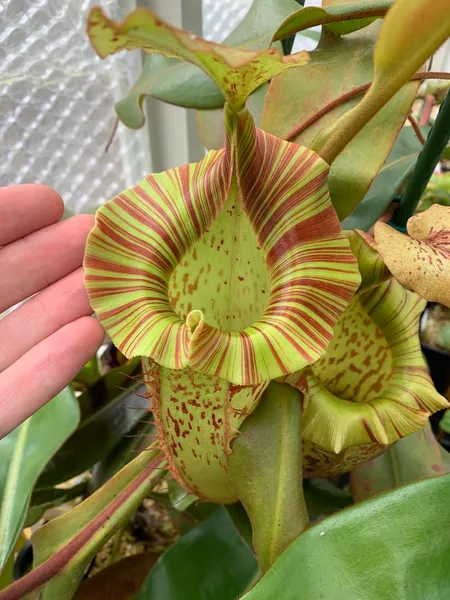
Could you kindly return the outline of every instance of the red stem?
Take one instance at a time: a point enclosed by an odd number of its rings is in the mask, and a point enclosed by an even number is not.
[[[425,143],[425,139],[416,120],[412,115],[410,112],[407,117],[418,139],[421,143],[423,146]]]

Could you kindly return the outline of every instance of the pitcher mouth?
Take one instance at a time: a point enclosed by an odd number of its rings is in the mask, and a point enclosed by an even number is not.
[[[306,390],[303,432],[304,438],[326,450],[337,454],[349,447],[373,443],[386,446],[423,427],[431,414],[450,405],[447,400],[436,392],[421,352],[418,332],[420,315],[426,303],[414,293],[407,291],[395,279],[355,296],[342,318],[344,322],[347,314],[354,313],[355,304],[360,303],[369,317],[384,335],[378,339],[371,338],[357,359],[357,364],[364,363],[365,358],[376,354],[378,348],[387,342],[391,356],[391,365],[381,376],[375,370],[349,369],[355,363],[349,352],[340,369],[347,369],[347,383],[345,397],[339,394],[339,388],[327,385],[326,366],[333,357],[333,344],[321,360],[304,372],[304,384]],[[361,321],[353,330],[347,330],[348,339],[355,335],[364,338],[364,325]],[[364,390],[361,386],[361,379],[372,377]],[[337,331],[342,331],[338,323]]]
[[[247,110],[233,116],[227,149],[210,152],[200,163],[184,166],[147,177],[137,186],[124,192],[100,208],[96,215],[96,224],[88,239],[84,265],[86,286],[92,306],[114,342],[127,357],[144,356],[167,368],[178,369],[189,367],[201,373],[217,376],[237,385],[258,384],[302,369],[322,356],[333,336],[333,328],[360,283],[357,265],[330,201],[327,184],[328,166],[318,155],[308,149],[279,139],[256,128]],[[261,317],[248,327],[228,332],[210,324],[198,306],[194,305],[184,321],[174,309],[169,298],[170,277],[187,253],[212,225],[225,205],[233,178],[236,178],[243,210],[251,225],[264,257],[271,286],[267,307]]]

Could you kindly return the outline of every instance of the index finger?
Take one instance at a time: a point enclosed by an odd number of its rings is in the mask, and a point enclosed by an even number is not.
[[[64,211],[64,204],[58,193],[49,187],[38,184],[25,184],[21,185],[0,188],[0,246],[6,245],[31,233],[59,221]]]

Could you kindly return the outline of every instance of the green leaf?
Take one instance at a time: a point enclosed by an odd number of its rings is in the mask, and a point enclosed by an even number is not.
[[[357,94],[336,106],[315,120],[315,115],[339,98],[369,83],[373,76],[373,53],[380,23],[374,23],[368,27],[342,38],[324,29],[318,48],[310,53],[311,61],[301,72],[294,71],[281,74],[271,81],[264,108],[261,127],[266,131],[285,139],[310,147],[318,134],[331,126],[344,114],[361,101],[361,96]],[[372,119],[352,140],[331,165],[329,180],[331,199],[340,220],[348,216],[365,196],[372,181],[387,158],[409,111],[419,85],[419,82],[411,82],[402,89],[377,116]],[[340,5],[337,0],[331,0],[327,10]]]
[[[68,480],[89,468],[110,453],[113,449],[135,425],[139,421],[146,418],[149,407],[148,399],[140,394],[144,392],[146,388],[138,383],[134,383],[132,389],[116,396],[113,400],[82,422],[78,428],[62,447],[47,466],[38,481],[37,488],[49,487]]]
[[[94,575],[83,581],[72,600],[134,600],[137,593],[151,568],[159,556],[159,554],[155,553],[146,552],[124,558],[110,565]]]
[[[447,469],[444,465],[439,445],[428,423],[424,428],[401,439],[380,456],[356,467],[351,473],[351,491],[356,502],[360,501],[394,488],[419,480],[445,473]]]
[[[385,163],[378,173],[363,200],[347,218],[342,221],[342,227],[347,230],[354,229],[369,230],[374,224],[385,212],[408,178],[416,162],[422,146],[411,127],[404,127],[401,131],[393,148]]]
[[[146,119],[142,109],[144,96],[148,95],[165,102],[188,108],[211,109],[223,107],[225,98],[215,83],[199,68],[178,59],[172,59],[154,54],[146,57],[142,73],[125,98],[116,104],[116,110],[119,117],[126,126],[136,128],[142,127]],[[274,30],[287,16],[297,9],[295,0],[254,0],[250,9],[242,21],[223,43],[254,50],[261,50],[268,47]]]
[[[265,47],[259,50],[249,50],[242,45],[239,48],[207,41],[200,37],[172,26],[158,17],[152,12],[141,7],[128,14],[122,22],[116,22],[108,18],[100,7],[94,7],[89,14],[87,29],[90,40],[98,55],[103,58],[122,50],[142,49],[147,53],[160,53],[169,58],[178,58],[186,61],[203,70],[217,84],[230,106],[237,111],[242,109],[249,94],[266,81],[283,71],[305,64],[309,58],[308,54],[304,51],[284,57],[277,49]]]
[[[27,420],[0,441],[0,574],[23,526],[32,491],[40,472],[58,449],[74,430],[79,422],[79,411],[77,403],[70,389],[66,388]]]
[[[377,18],[382,17],[386,14],[387,10],[392,6],[393,0],[377,0],[373,1],[342,4],[320,7],[305,7],[293,14],[285,20],[274,34],[273,39],[278,40],[301,31],[310,27],[321,25],[326,25],[328,29],[339,35],[347,34],[365,27],[371,23]]]
[[[336,122],[317,137],[311,147],[315,151],[330,165],[355,136],[370,124],[379,111],[406,85],[414,74],[450,35],[450,20],[448,16],[448,0],[413,0],[397,0],[383,21],[373,57],[374,71],[372,84],[360,103],[349,111]]]
[[[433,125],[430,130],[421,152],[402,196],[399,207],[394,214],[392,220],[395,225],[405,229],[408,220],[415,213],[421,197],[425,190],[438,164],[442,154],[447,144],[450,140],[450,93],[449,92],[440,107],[438,114]]]
[[[308,526],[309,522],[302,490],[301,393],[290,385],[272,382],[267,389],[257,407],[240,427],[240,433],[232,444],[232,452],[228,460],[229,472],[238,495],[252,523],[253,543],[261,570],[266,571],[287,545]]]
[[[244,596],[242,600],[298,600],[301,589],[301,600],[362,600],[420,600],[424,599],[447,600],[450,587],[450,570],[448,566],[450,543],[448,528],[450,517],[450,474],[415,483],[359,504],[325,520],[303,533],[291,544],[259,582]]]
[[[88,565],[96,553],[105,543],[126,521],[165,473],[166,464],[157,450],[143,452],[100,489],[70,511],[39,528],[32,537],[34,559],[33,570],[0,593],[0,600],[19,600],[32,591],[37,590],[35,598],[41,600],[52,600],[72,597]]]
[[[135,600],[184,600],[191,598],[197,600],[233,600],[244,591],[257,572],[256,560],[247,545],[235,529],[225,509],[221,506],[207,519],[193,529],[165,552],[159,559],[144,583]]]

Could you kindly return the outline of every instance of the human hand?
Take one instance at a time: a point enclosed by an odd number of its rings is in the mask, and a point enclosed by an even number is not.
[[[22,185],[0,188],[0,313],[32,295],[37,294],[0,321],[0,439],[8,433],[52,398],[68,384],[94,354],[103,341],[104,335],[103,329],[93,317],[83,283],[82,262],[86,238],[95,221],[91,215],[79,215],[58,223],[64,212],[63,202],[55,191],[43,185]]]

